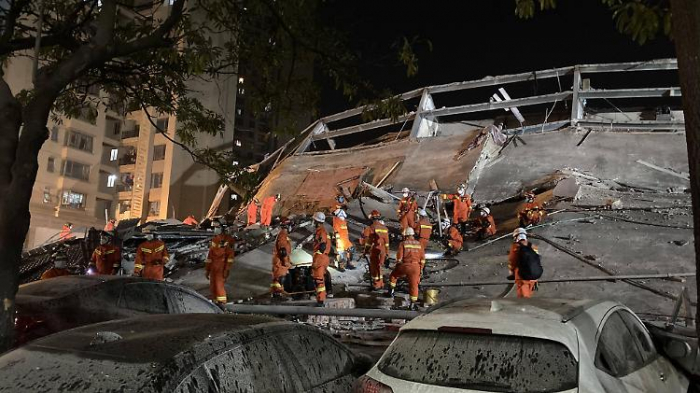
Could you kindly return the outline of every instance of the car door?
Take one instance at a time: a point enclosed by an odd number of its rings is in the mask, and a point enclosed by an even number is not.
[[[124,285],[118,302],[118,306],[126,316],[136,316],[150,314],[167,314],[172,313],[167,300],[165,290],[165,285],[155,282],[138,282]]]
[[[353,362],[351,353],[344,347],[331,338],[320,332],[316,332],[310,329],[299,328],[284,335],[284,345],[288,348],[291,355],[292,363],[296,366],[305,392],[312,393],[342,393],[349,392],[355,379],[352,373]]]
[[[183,314],[194,313],[221,313],[221,310],[215,305],[201,296],[196,295],[177,287],[173,285],[167,285],[168,300],[170,303],[170,308],[172,313],[179,313]]]
[[[628,311],[621,309],[617,309],[609,313],[603,321],[599,330],[596,346],[596,353],[594,363],[597,376],[606,392],[613,393],[625,392],[629,393],[684,392],[678,388],[678,376],[658,363],[658,356],[650,340],[642,341],[645,331],[640,332],[632,321],[637,319]]]

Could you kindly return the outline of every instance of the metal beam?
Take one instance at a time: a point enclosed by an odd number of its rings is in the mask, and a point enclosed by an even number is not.
[[[437,116],[445,116],[469,113],[493,110],[515,107],[536,105],[558,101],[567,100],[572,94],[571,90],[562,92],[538,96],[515,99],[507,101],[483,103],[443,108],[437,109],[433,111],[428,111],[425,113]]]
[[[433,94],[442,93],[470,89],[520,82],[524,82],[532,80],[537,80],[555,78],[571,74],[573,71],[574,67],[564,67],[547,70],[499,76],[490,76],[477,80],[468,81],[432,86],[427,87],[428,93]]]
[[[581,75],[580,69],[577,67],[575,67],[573,82],[573,94],[572,98],[571,121],[572,125],[576,125],[583,116],[584,110],[583,104],[581,100],[580,93],[582,80]]]
[[[228,303],[225,307],[227,311],[242,314],[260,314],[283,315],[310,315],[333,316],[358,317],[388,319],[413,319],[423,314],[416,311],[389,310],[379,309],[341,308],[331,308],[300,306],[264,305],[252,305]]]
[[[324,117],[319,119],[326,123],[330,123],[348,118],[362,114],[363,112],[369,106],[362,106]],[[424,88],[420,88],[418,89],[403,93],[397,96],[401,101],[419,97],[422,95]]]
[[[651,97],[655,98],[662,97],[681,97],[681,91],[680,87],[664,87],[662,88],[644,88],[622,89],[599,89],[583,90],[579,92],[579,97],[583,99],[597,99],[606,98],[610,99],[629,98],[638,98]]]
[[[684,130],[686,125],[682,122],[672,122],[650,121],[622,122],[612,122],[594,121],[584,120],[577,123],[580,127],[591,127],[619,129],[648,130]]]
[[[318,134],[312,135],[311,140],[315,141],[320,140],[350,135],[356,133],[370,130],[401,123],[414,117],[415,113],[411,112],[402,116],[395,120],[388,118],[377,120],[370,122],[348,127],[330,131],[326,131]]]
[[[582,277],[572,277],[545,279],[536,280],[540,283],[582,282],[599,281],[610,281],[636,279],[667,279],[681,277],[695,277],[695,272],[689,273],[685,272],[682,273],[648,274],[614,275]],[[504,285],[513,284],[513,281],[483,281],[481,282],[456,282],[428,283],[420,284],[420,286],[425,288],[432,287],[452,287],[475,286],[481,286]]]
[[[640,62],[627,62],[619,63],[599,64],[579,65],[578,67],[582,73],[620,72],[637,71],[652,71],[677,70],[678,66],[677,59],[672,58],[670,59],[662,59]]]

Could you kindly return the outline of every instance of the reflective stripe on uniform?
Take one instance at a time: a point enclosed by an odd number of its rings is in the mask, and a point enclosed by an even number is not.
[[[279,283],[273,283],[269,286],[272,288],[282,288],[282,285]]]
[[[216,299],[217,301],[221,301],[226,302],[227,298],[227,296],[217,296]]]
[[[386,229],[375,229],[375,232],[380,233],[388,233],[388,230]]]
[[[141,251],[145,253],[149,253],[149,254],[153,252],[151,249],[145,248],[141,248]]]
[[[233,258],[229,258],[228,260],[227,258],[227,263],[233,263],[234,259]]]
[[[144,266],[141,264],[136,264],[134,265],[135,269],[143,269]]]
[[[424,229],[432,229],[432,226],[430,225],[421,225],[421,228]]]
[[[397,284],[392,278],[392,282],[391,280],[390,283],[389,283],[392,288],[396,287]]]
[[[113,268],[115,268],[119,267],[119,264],[115,263],[114,265],[113,263]]]
[[[159,252],[164,250],[165,246],[163,245],[159,246],[159,247],[155,249],[155,252]]]
[[[97,249],[93,252],[98,255],[102,255],[102,252],[99,250]]]
[[[109,250],[104,253],[106,255],[112,254],[116,252],[116,250]]]
[[[340,229],[346,230],[347,228],[347,226],[346,225],[342,225],[341,224]]]
[[[325,286],[320,286],[316,288],[316,292],[318,293],[325,292],[326,290]]]
[[[408,244],[404,244],[404,248],[413,249],[421,249],[421,246],[419,245]]]
[[[418,299],[418,297],[416,296],[410,296],[410,298],[412,302],[416,302]]]

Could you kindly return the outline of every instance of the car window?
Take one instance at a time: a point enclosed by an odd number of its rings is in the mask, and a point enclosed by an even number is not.
[[[653,343],[646,329],[634,315],[628,311],[624,310],[620,310],[619,312],[625,324],[634,338],[636,343],[645,363],[649,363],[656,358],[657,353]]]
[[[574,356],[563,344],[548,340],[529,337],[433,331],[406,331],[401,333],[387,350],[378,365],[379,370],[390,376],[405,380],[432,385],[493,392],[557,392],[576,388],[578,384],[578,364]]]
[[[208,301],[178,288],[168,287],[168,291],[172,302],[173,302],[173,309],[178,313],[218,313],[219,309],[214,305]]]
[[[119,302],[119,306],[123,308],[150,313],[168,313],[168,308],[163,284],[154,283],[134,283],[125,285],[122,291]]]
[[[292,369],[285,364],[289,362],[287,353],[280,354],[280,348],[284,351],[282,344],[277,336],[269,336],[264,339],[255,340],[237,348],[210,359],[182,381],[175,391],[177,393],[208,392],[246,393],[250,392],[261,393],[294,392],[298,391],[293,374],[288,371]]]
[[[643,367],[645,363],[644,359],[638,348],[638,344],[628,329],[619,312],[616,311],[607,319],[602,329],[597,345],[595,361],[595,367],[613,376],[622,377],[631,373]]]
[[[347,350],[325,334],[304,329],[299,329],[284,336],[284,343],[289,349],[294,363],[303,367],[299,370],[305,390],[310,390],[351,373],[352,365],[352,359]]]

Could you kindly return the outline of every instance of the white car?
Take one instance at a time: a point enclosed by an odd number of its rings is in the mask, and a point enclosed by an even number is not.
[[[636,315],[623,305],[611,301],[539,299],[460,300],[438,306],[424,315],[406,324],[375,366],[355,383],[354,392],[396,393],[451,392],[543,392],[618,393],[622,392],[685,393],[688,389],[688,379],[657,351],[646,328]]]

